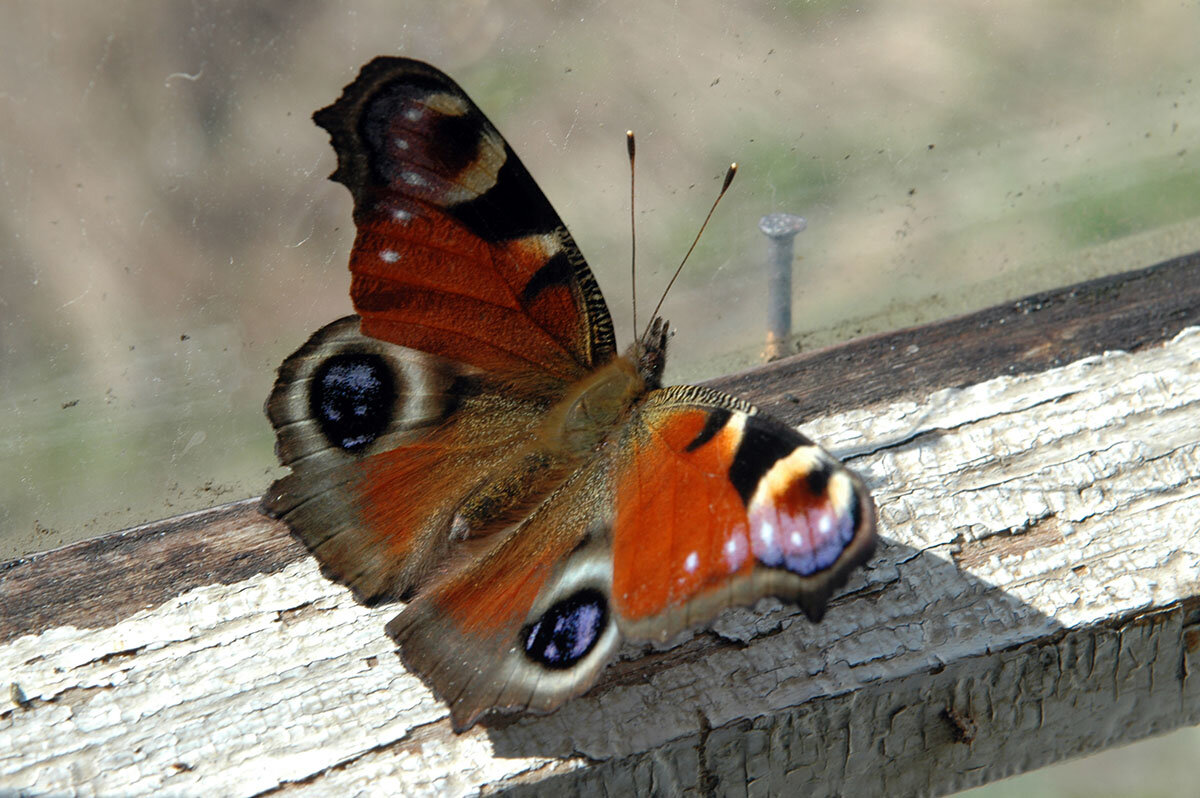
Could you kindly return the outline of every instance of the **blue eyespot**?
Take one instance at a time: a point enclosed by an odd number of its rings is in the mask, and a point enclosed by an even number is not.
[[[370,444],[386,430],[392,419],[396,397],[395,381],[391,370],[381,356],[367,353],[345,353],[328,358],[314,374],[310,396],[310,409],[322,432],[331,444],[351,453],[356,453]]]
[[[523,631],[523,643],[526,655],[535,662],[552,669],[569,669],[592,650],[608,623],[608,609],[606,597],[595,588],[586,588],[555,604],[535,622]]]

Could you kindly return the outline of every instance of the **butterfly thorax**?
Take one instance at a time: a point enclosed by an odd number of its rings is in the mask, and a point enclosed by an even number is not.
[[[550,440],[550,446],[570,456],[585,457],[601,445],[611,432],[619,428],[648,390],[646,383],[631,358],[617,356],[572,387],[565,398],[559,402],[544,428]]]
[[[614,357],[571,388],[552,413],[545,429],[552,441],[552,446],[570,455],[586,456],[604,442],[611,432],[621,427],[638,404],[650,391],[661,387],[661,376],[665,361],[667,326],[661,319],[655,319],[644,337],[632,345],[623,356]]]

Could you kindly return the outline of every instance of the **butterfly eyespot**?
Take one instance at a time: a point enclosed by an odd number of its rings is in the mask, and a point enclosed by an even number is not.
[[[586,588],[553,605],[536,621],[523,631],[523,645],[526,657],[550,669],[565,669],[571,667],[585,657],[593,648],[608,624],[609,611],[607,599],[598,589]]]
[[[357,453],[377,439],[388,427],[393,417],[396,394],[395,379],[389,366],[381,356],[367,353],[347,353],[330,357],[315,371],[310,398],[311,411],[322,432],[331,444],[349,453]]]

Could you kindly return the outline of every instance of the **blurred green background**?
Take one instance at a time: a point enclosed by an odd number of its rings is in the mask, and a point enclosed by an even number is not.
[[[800,213],[810,224],[797,240],[795,345],[806,348],[956,314],[1082,279],[1144,266],[1200,247],[1200,90],[1200,16],[1194,4],[962,0],[958,2],[610,3],[465,0],[334,4],[278,1],[252,4],[46,2],[5,5],[0,58],[0,380],[0,560],[167,516],[261,493],[278,472],[262,407],[278,363],[320,325],[350,311],[345,264],[353,232],[347,191],[325,179],[335,163],[326,135],[309,121],[375,54],[401,54],[428,60],[456,77],[506,135],[574,233],[606,293],[623,343],[629,340],[626,128],[639,135],[639,254],[642,302],[652,304],[706,211],[729,161],[739,161],[740,174],[665,309],[678,329],[668,379],[703,379],[755,363],[762,353],[766,248],[756,220],[774,210]],[[982,789],[979,795],[1196,795],[1192,777],[1200,736],[1194,730]]]

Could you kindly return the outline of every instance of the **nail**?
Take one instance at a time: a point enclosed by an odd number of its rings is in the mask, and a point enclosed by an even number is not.
[[[783,356],[786,343],[791,333],[792,275],[795,236],[806,228],[807,222],[803,217],[784,213],[775,213],[761,217],[758,228],[768,237],[768,277],[766,357],[770,360]]]

